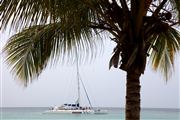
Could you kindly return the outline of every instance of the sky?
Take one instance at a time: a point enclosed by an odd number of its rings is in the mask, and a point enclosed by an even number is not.
[[[36,80],[25,89],[14,77],[11,73],[4,60],[2,52],[0,52],[0,96],[1,98],[0,107],[48,107],[56,105],[60,105],[67,102],[75,102],[77,96],[76,75],[76,70],[75,66],[69,64],[67,65],[58,64],[53,67],[49,67],[41,74],[37,80]],[[126,73],[119,69],[113,68],[109,70],[108,66],[114,45],[111,41],[107,41],[104,47],[104,52],[98,55],[97,58],[90,63],[82,64],[79,69],[81,77],[85,85],[93,107],[125,107],[126,77]],[[141,106],[144,108],[180,108],[180,75],[178,75],[180,68],[180,64],[176,58],[175,65],[175,72],[167,83],[160,74],[156,72],[151,69],[150,64],[148,64],[144,75],[141,76]],[[3,33],[0,33],[0,51],[8,38],[7,32]],[[81,95],[81,104],[86,105],[88,104],[87,100],[84,96],[86,95],[82,90]]]

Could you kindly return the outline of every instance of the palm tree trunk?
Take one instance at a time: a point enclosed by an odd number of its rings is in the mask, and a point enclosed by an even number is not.
[[[140,83],[140,75],[142,74],[138,74],[134,72],[130,71],[130,73],[128,70],[127,75],[127,84],[126,88],[127,86],[126,95],[126,120],[140,120],[140,86],[141,88]]]

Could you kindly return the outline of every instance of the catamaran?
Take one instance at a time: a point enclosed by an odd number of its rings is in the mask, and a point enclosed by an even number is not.
[[[80,114],[106,114],[107,112],[106,110],[96,109],[93,108],[89,97],[85,88],[85,86],[80,76],[78,62],[78,58],[76,64],[77,74],[76,72],[77,76],[77,83],[78,87],[76,88],[78,88],[77,92],[78,90],[78,95],[77,99],[75,103],[67,103],[60,106],[56,106],[49,108],[50,109],[44,112],[45,113],[65,113]],[[88,100],[90,106],[89,107],[85,107],[81,106],[80,101],[80,96],[81,98],[80,94],[81,90],[80,92],[80,83],[82,84],[83,88],[84,91]]]

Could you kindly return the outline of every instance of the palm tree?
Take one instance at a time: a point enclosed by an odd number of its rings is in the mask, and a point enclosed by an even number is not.
[[[178,0],[130,0],[35,0],[1,0],[0,9],[0,24],[1,31],[5,30],[8,25],[18,32],[9,39],[4,49],[7,54],[6,59],[12,70],[19,79],[23,81],[24,85],[27,85],[45,69],[48,61],[57,61],[59,57],[63,59],[66,55],[72,59],[76,50],[79,56],[84,57],[91,57],[97,52],[96,48],[103,43],[99,39],[95,39],[95,36],[101,36],[108,32],[110,39],[117,43],[113,51],[113,54],[109,63],[109,67],[119,68],[127,72],[126,120],[140,120],[140,77],[144,72],[146,65],[147,57],[150,56],[149,59],[151,62],[154,69],[162,71],[167,81],[173,69],[175,52],[176,54],[180,49],[180,34],[178,30],[180,23],[180,1]]]

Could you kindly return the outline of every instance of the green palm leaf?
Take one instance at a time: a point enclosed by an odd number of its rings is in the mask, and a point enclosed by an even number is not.
[[[95,47],[95,45],[99,42],[92,41],[88,38],[92,37],[91,32],[91,31],[85,28],[84,28],[83,32],[78,33],[73,29],[74,27],[68,28],[70,27],[65,28],[64,26],[59,23],[56,24],[40,25],[31,27],[11,37],[7,43],[6,47],[4,49],[5,52],[7,52],[7,59],[8,63],[12,66],[12,70],[21,80],[25,80],[24,83],[27,84],[34,78],[38,76],[46,66],[49,60],[53,61],[55,60],[56,61],[58,57],[68,55],[71,62],[72,60],[73,62],[73,54],[77,50],[79,57],[82,52],[87,58],[91,51],[94,55]]]
[[[178,18],[179,25],[180,23],[180,1],[178,0],[169,0],[171,1],[172,11],[173,9],[175,13],[177,18]]]
[[[3,24],[1,24],[1,28],[6,28],[8,24],[11,24],[11,28],[12,27],[19,30],[25,27],[49,23],[60,22],[64,23],[68,21],[70,21],[69,22],[73,20],[73,23],[77,25],[77,26],[85,22],[91,22],[88,20],[92,20],[95,16],[95,11],[93,12],[79,0],[50,0],[36,0],[38,1],[30,0],[3,0],[0,6],[1,12],[1,20]],[[76,19],[73,18],[75,17]]]
[[[159,34],[154,36],[156,40],[155,39],[154,49],[156,49],[152,51],[150,58],[151,58],[150,60],[154,69],[156,70],[160,70],[164,75],[166,79],[167,80],[172,74],[174,62],[175,53],[177,53],[180,49],[180,33],[175,29],[170,27],[166,32],[163,32]]]

